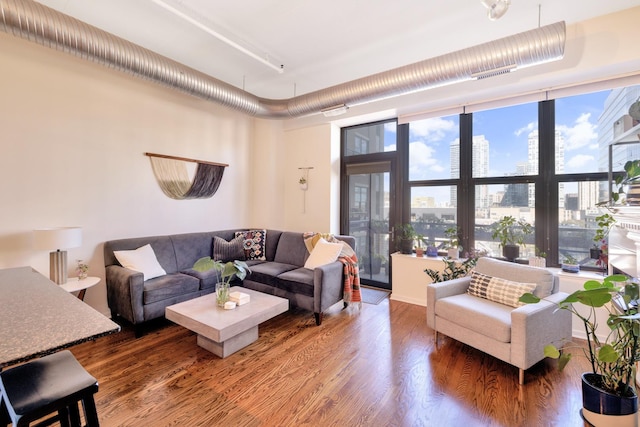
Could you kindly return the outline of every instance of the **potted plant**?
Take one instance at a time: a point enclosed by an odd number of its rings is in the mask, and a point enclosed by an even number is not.
[[[539,248],[535,247],[535,256],[530,257],[529,260],[529,265],[532,266],[537,267],[546,268],[546,252],[539,250]]]
[[[438,250],[434,241],[427,241],[426,244],[426,255],[429,257],[437,257],[438,255]]]
[[[424,236],[420,235],[416,235],[416,245],[414,248],[417,257],[423,257],[424,255],[425,250],[422,245],[424,241]]]
[[[624,174],[616,176],[614,182],[617,187],[617,190],[611,192],[611,200],[613,204],[619,203],[634,206],[640,205],[640,160],[630,160],[625,163],[624,168]],[[624,199],[620,196],[625,195]]]
[[[503,249],[503,256],[510,261],[514,261],[519,255],[519,249],[520,245],[525,245],[525,237],[533,233],[533,226],[523,219],[516,220],[513,216],[505,216],[492,225],[493,229],[492,238],[499,240],[500,245]]]
[[[596,264],[604,268],[606,267],[606,263],[604,266],[601,265],[603,261],[602,258],[603,252],[607,247],[607,238],[610,230],[617,220],[611,215],[606,213],[595,218],[598,227],[593,237],[594,245],[590,250],[590,258],[597,260]]]
[[[414,243],[415,238],[416,240],[416,233],[413,227],[410,223],[397,224],[394,231],[396,244],[402,254],[412,254]]]
[[[557,304],[560,309],[568,310],[580,319],[584,326],[587,338],[587,348],[584,353],[591,363],[591,372],[582,374],[583,407],[582,416],[593,425],[623,425],[622,422],[630,421],[637,426],[636,413],[639,406],[635,386],[635,363],[640,360],[640,313],[638,313],[638,284],[629,283],[626,275],[611,275],[600,280],[589,280],[585,282],[582,289],[576,291]],[[601,341],[596,334],[595,309],[604,306],[609,312],[607,323],[611,330],[605,341]],[[573,356],[565,350],[561,353],[557,347],[551,343],[544,347],[544,356],[559,359],[558,367],[562,370]],[[541,299],[530,293],[526,293],[519,300],[524,303],[537,303]],[[578,310],[573,305],[582,305],[587,307],[586,316],[584,310]],[[604,421],[600,423],[607,416],[616,416],[615,420]],[[625,283],[624,288],[618,285]]]
[[[561,266],[562,271],[564,271],[570,273],[578,273],[580,270],[580,265],[577,259],[570,254],[568,254],[564,256],[564,260],[562,261]]]
[[[460,250],[458,237],[459,231],[458,226],[451,226],[446,228],[444,232],[445,236],[447,239],[446,246],[447,252],[447,256],[452,259],[457,259],[459,255]]]
[[[307,180],[304,176],[299,179],[299,183],[300,189],[304,191],[308,189],[308,184]]]
[[[462,261],[446,258],[442,258],[446,268],[441,271],[433,269],[425,269],[424,272],[431,278],[434,283],[445,281],[467,276],[471,270],[475,267],[479,256],[472,256]]]
[[[243,280],[248,273],[252,273],[249,267],[244,261],[237,260],[229,261],[225,263],[213,260],[211,257],[202,257],[195,262],[193,269],[200,272],[204,272],[213,269],[217,270],[220,274],[220,282],[216,284],[216,301],[219,306],[223,307],[225,303],[229,300],[229,294],[230,282],[235,275],[238,279]]]

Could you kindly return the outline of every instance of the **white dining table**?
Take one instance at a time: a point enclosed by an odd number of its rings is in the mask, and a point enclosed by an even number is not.
[[[80,343],[120,331],[119,325],[30,267],[18,267],[0,270],[0,369],[5,367],[49,354]]]

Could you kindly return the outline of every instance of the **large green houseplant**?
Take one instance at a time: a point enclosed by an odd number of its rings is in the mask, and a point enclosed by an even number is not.
[[[568,310],[580,319],[584,326],[587,339],[587,347],[584,352],[590,363],[592,372],[583,374],[583,402],[587,417],[595,409],[587,406],[595,403],[586,396],[593,391],[589,386],[593,386],[603,392],[606,398],[598,397],[596,406],[604,406],[603,401],[617,398],[629,404],[627,410],[637,412],[637,395],[635,389],[635,371],[636,362],[640,361],[640,314],[638,310],[638,284],[629,283],[626,275],[611,275],[601,280],[589,280],[585,282],[583,288],[574,292],[557,304],[559,309]],[[596,308],[605,307],[609,313],[607,321],[610,332],[603,342],[596,333]],[[544,356],[559,359],[559,368],[563,369],[572,357],[566,346],[562,353],[553,343],[544,347]],[[541,299],[530,293],[526,293],[519,300],[524,303],[537,303]],[[577,310],[578,305],[585,306],[587,310]]]
[[[499,241],[500,246],[503,250],[503,256],[507,259],[512,261],[519,257],[519,249],[520,245],[525,245],[526,236],[532,234],[534,230],[532,225],[522,219],[517,220],[512,216],[505,216],[492,225],[493,230],[492,234],[492,238]]]

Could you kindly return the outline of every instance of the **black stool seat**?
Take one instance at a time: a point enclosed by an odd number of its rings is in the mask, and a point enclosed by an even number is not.
[[[98,426],[98,419],[93,394],[98,391],[98,384],[96,379],[87,372],[75,358],[70,351],[66,350],[54,354],[48,355],[0,373],[0,390],[2,394],[2,404],[5,408],[0,413],[0,421],[8,415],[14,426],[27,426],[33,421],[57,412],[58,416],[52,418],[43,424],[47,425],[59,420],[62,426],[80,426],[78,403],[82,402],[87,426]]]

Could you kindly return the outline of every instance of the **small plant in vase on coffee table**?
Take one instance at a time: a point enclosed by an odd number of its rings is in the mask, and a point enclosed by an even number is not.
[[[229,296],[230,282],[234,276],[241,280],[245,278],[248,273],[252,273],[249,267],[244,261],[237,260],[233,261],[229,261],[225,263],[211,259],[211,257],[202,257],[194,264],[193,269],[200,272],[205,272],[213,269],[217,270],[220,274],[221,281],[216,284],[216,301],[218,306],[225,308],[227,308],[226,303],[229,302]]]

